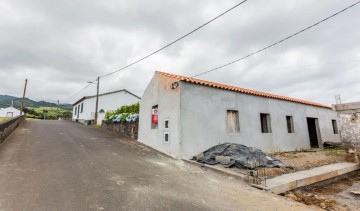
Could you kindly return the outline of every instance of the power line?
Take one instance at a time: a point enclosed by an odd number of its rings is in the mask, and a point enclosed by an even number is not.
[[[225,64],[209,70],[195,75],[190,77],[198,77],[198,76],[206,74],[222,68],[230,65],[245,59],[256,54],[268,49],[281,43],[295,36],[312,28],[330,19],[335,16],[336,16],[345,11],[355,6],[360,3],[360,1],[357,2],[335,13],[330,16],[319,21],[314,24],[307,27],[299,31],[280,40],[276,42],[261,49],[251,53],[245,56]]]
[[[108,76],[123,70],[132,66],[148,58],[157,53],[174,44],[188,36],[204,27],[222,16],[241,5],[247,1],[249,0],[243,0],[227,10],[218,15],[212,19],[203,24],[189,32],[182,36],[171,42],[166,45],[142,58],[137,60],[130,64],[120,68],[120,69],[117,70],[101,76],[99,77],[102,78]],[[66,98],[62,100],[65,100],[71,98],[77,95],[90,86],[90,84],[89,84],[74,94],[69,97]],[[93,82],[94,82],[97,80],[95,79]]]
[[[360,62],[360,60],[351,60],[349,61],[342,61],[326,62],[321,63],[305,64],[300,65],[286,66],[273,66],[267,67],[267,69],[272,68],[276,68],[280,69],[279,68],[283,69],[290,68],[307,67],[323,65],[327,65],[340,64],[357,63]]]
[[[64,101],[73,97],[77,95],[87,88],[93,84],[91,83],[88,84],[88,85],[81,89],[79,91],[72,95],[68,97],[61,100],[62,101]]]
[[[209,24],[227,13],[241,5],[247,1],[249,0],[243,0],[234,6],[220,14],[214,18],[210,20],[198,27],[182,36],[175,40],[171,42],[166,45],[142,58],[135,61],[130,64],[120,68],[120,69],[117,70],[101,76],[99,77],[102,78],[108,76],[123,70],[136,64],[148,58],[153,55],[170,46],[181,40],[195,32]]]
[[[352,60],[348,61],[342,61],[326,62],[320,63],[306,64],[294,66],[284,66],[279,68],[287,68],[302,67],[316,66],[321,65],[325,65],[340,64],[351,63],[355,63],[360,62],[360,60]]]

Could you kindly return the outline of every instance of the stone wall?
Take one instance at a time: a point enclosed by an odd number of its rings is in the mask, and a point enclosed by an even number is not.
[[[349,142],[353,144],[355,143],[360,146],[360,112],[357,113],[348,113],[350,114],[343,113],[339,114],[339,127],[341,135],[341,140],[344,142]]]
[[[17,127],[25,120],[25,116],[23,115],[1,123],[0,124],[0,143],[2,143]]]
[[[138,135],[138,121],[134,122],[109,122],[103,121],[101,127],[101,128],[119,133],[119,134],[130,138],[137,139]]]
[[[352,103],[333,105],[333,108],[338,112],[339,122],[339,128],[341,136],[341,140],[346,143],[350,143],[353,145],[360,146],[360,102],[356,102],[358,103]]]

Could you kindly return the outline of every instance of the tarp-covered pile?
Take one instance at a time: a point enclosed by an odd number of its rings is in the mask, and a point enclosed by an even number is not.
[[[213,165],[220,163],[225,167],[232,167],[234,166],[238,168],[253,169],[259,167],[271,167],[269,168],[278,167],[285,167],[285,165],[279,160],[275,158],[269,156],[257,148],[249,147],[239,144],[229,143],[225,143],[213,147],[193,157],[197,162]]]

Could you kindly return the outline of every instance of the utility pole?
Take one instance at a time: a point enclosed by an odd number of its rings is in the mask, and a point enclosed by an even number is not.
[[[340,94],[336,94],[338,95],[335,95],[336,104],[342,104],[341,101],[341,99]]]
[[[57,100],[57,118],[59,121],[59,110],[58,112],[59,106],[59,100]]]
[[[23,114],[24,106],[24,100],[26,92],[27,84],[27,78],[25,81],[24,91],[23,92],[23,96],[21,102],[21,110],[20,114],[22,115]]]
[[[95,114],[94,125],[98,124],[97,123],[98,113],[98,105],[99,91],[99,83],[100,77],[98,77],[97,80],[97,90],[96,99]]]

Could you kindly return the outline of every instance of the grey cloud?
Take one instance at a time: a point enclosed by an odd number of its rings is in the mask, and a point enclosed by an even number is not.
[[[35,99],[48,100],[66,99],[67,102],[72,102],[84,95],[93,94],[95,90],[93,86],[73,98],[66,98],[86,85],[86,81],[92,80],[99,75],[111,72],[155,50],[196,27],[233,5],[239,1],[193,1],[189,0],[177,1],[111,1],[80,0],[76,1],[56,1],[34,0],[29,1],[9,0],[0,4],[1,15],[0,24],[0,74],[2,78],[12,74],[16,83],[7,81],[0,84],[0,94],[12,94],[21,93],[23,80],[29,77],[29,96]],[[123,72],[101,79],[101,92],[125,88],[141,96],[156,69],[179,74],[192,75],[220,65],[259,49],[323,18],[354,2],[335,0],[321,2],[313,0],[300,1],[262,0],[252,0],[183,40],[143,62],[134,66]],[[334,102],[334,94],[341,93],[344,100],[360,100],[351,94],[360,92],[355,79],[359,78],[358,63],[354,62],[308,66],[301,65],[339,61],[360,60],[358,37],[360,33],[356,26],[360,24],[358,13],[360,6],[358,6],[280,45],[233,65],[200,77],[208,80],[316,101],[329,104]]]

